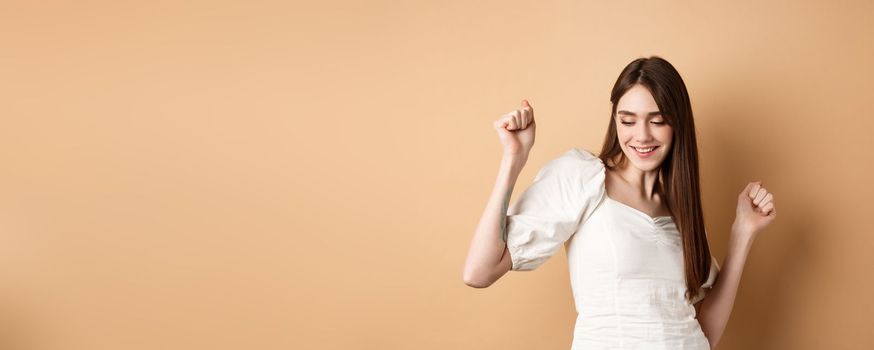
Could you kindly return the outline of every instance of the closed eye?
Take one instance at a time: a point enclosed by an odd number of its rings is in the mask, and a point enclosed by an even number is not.
[[[656,125],[663,125],[667,123],[665,122],[656,122],[654,121],[650,123],[652,123]],[[620,123],[624,125],[632,125],[635,123],[633,122],[624,122],[624,121]]]

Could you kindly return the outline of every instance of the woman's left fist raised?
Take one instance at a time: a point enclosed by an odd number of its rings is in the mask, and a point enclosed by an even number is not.
[[[761,186],[761,181],[756,181],[748,184],[740,194],[738,198],[738,203],[734,225],[735,229],[740,229],[742,233],[753,235],[763,229],[773,221],[776,216],[776,212],[773,194]]]

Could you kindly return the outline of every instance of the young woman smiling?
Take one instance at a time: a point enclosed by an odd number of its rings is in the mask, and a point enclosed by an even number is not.
[[[508,207],[513,188],[534,144],[536,124],[532,107],[526,99],[520,108],[493,122],[504,149],[496,185],[472,239],[463,274],[465,284],[478,288],[488,287],[509,271],[534,270],[565,244],[577,316],[571,349],[711,349],[719,342],[731,312],[748,252],[755,237],[775,219],[774,197],[757,181],[748,183],[739,195],[726,258],[721,269],[709,250],[700,195],[697,142],[690,100],[682,77],[670,63],[657,56],[633,60],[620,74],[611,92],[612,112],[600,154],[574,147],[548,162],[539,170],[532,184]]]

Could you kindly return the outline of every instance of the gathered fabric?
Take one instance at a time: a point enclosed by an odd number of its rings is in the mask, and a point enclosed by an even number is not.
[[[572,349],[711,349],[696,317],[694,304],[703,299],[719,273],[719,267],[714,257],[708,278],[692,301],[687,301],[681,238],[672,216],[652,216],[608,197],[605,186],[606,168],[602,161],[588,150],[573,148],[541,167],[531,184],[507,211],[507,244],[514,271],[531,271],[542,265],[564,245],[567,251],[568,267],[577,315],[573,337]]]

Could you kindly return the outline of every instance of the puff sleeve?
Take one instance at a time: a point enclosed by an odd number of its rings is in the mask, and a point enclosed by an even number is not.
[[[691,304],[695,304],[704,299],[705,295],[713,285],[718,274],[720,269],[715,257],[711,255],[712,261],[707,281],[705,281],[699,289],[697,295],[692,298]]]
[[[512,263],[511,270],[522,271],[535,269],[548,260],[591,214],[604,195],[604,169],[602,161],[586,150],[573,148],[556,158],[549,161],[539,170],[532,183],[508,210],[506,221],[506,240]]]

